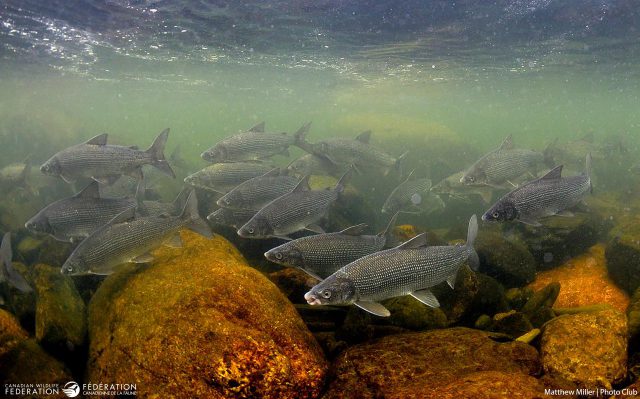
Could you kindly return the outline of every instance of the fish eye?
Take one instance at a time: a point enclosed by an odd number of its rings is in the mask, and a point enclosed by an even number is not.
[[[327,290],[325,290],[321,292],[321,296],[326,299],[329,299],[331,296],[331,292]]]
[[[67,272],[73,272],[73,267],[69,265],[66,267]]]
[[[254,234],[255,230],[253,228],[249,228],[248,230],[247,228],[247,232],[250,234]]]
[[[276,253],[275,256],[276,259],[281,260],[283,257],[284,256],[280,253]]]
[[[492,215],[493,217],[497,219],[500,215],[499,212],[495,211],[497,212],[493,212]]]

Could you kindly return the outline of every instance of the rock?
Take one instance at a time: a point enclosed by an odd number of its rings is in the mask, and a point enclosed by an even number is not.
[[[480,273],[476,273],[478,288],[462,320],[460,320],[470,327],[476,319],[484,313],[493,314],[510,310],[509,304],[506,300],[504,287],[497,281],[491,277]]]
[[[35,237],[30,235],[27,235],[20,240],[17,246],[16,254],[19,258],[23,259],[29,264],[42,263],[52,265],[62,265],[68,257],[73,249],[72,243],[58,241],[48,235],[39,237]]]
[[[505,298],[511,308],[518,310],[522,308],[531,297],[533,294],[534,290],[529,287],[522,288],[512,288],[508,289],[505,293]]]
[[[391,312],[391,316],[382,320],[388,322],[392,325],[412,330],[420,331],[438,328],[443,328],[447,326],[447,318],[444,312],[439,308],[432,308],[424,304],[409,296],[388,299],[382,303]]]
[[[494,315],[490,329],[491,331],[503,333],[509,335],[514,338],[520,337],[521,335],[525,334],[533,329],[533,327],[525,314],[512,310],[510,312],[498,313]]]
[[[562,288],[554,305],[556,307],[578,307],[606,303],[624,312],[629,304],[629,299],[626,293],[611,280],[607,273],[604,244],[596,244],[585,253],[572,259],[553,269],[538,272],[536,279],[529,287],[537,291],[551,282],[559,282]]]
[[[507,287],[521,287],[533,281],[535,277],[536,269],[536,263],[532,255],[527,248],[525,244],[516,239],[505,240],[505,238],[501,231],[497,230],[483,230],[479,234],[475,244],[475,248],[480,260],[480,271],[496,279]]]
[[[596,213],[590,211],[586,213],[576,211],[574,217],[552,217],[542,220],[544,228],[537,228],[522,224],[518,226],[523,242],[527,245],[540,271],[552,268],[570,259],[583,253],[597,243],[599,239],[605,236],[612,224]]]
[[[611,232],[617,235],[607,243],[605,252],[606,262],[609,275],[614,282],[625,290],[630,296],[640,285],[640,225],[636,219],[632,219],[629,224],[618,226]]]
[[[349,306],[347,312],[346,316],[342,324],[337,329],[335,335],[336,339],[352,344],[363,342],[369,340],[373,337],[374,329],[371,325],[372,317],[377,317],[355,306]]]
[[[85,304],[78,293],[71,278],[60,273],[58,269],[39,263],[35,268],[34,273],[36,274],[35,285],[37,292],[35,337],[42,346],[53,353],[66,357],[71,352],[75,352],[84,345],[87,332]]]
[[[350,347],[337,358],[332,368],[333,378],[325,398],[329,399],[348,398],[352,399],[369,398],[414,398],[439,397],[441,391],[444,387],[453,390],[455,383],[477,372],[491,371],[529,375],[533,375],[541,371],[537,351],[531,346],[518,342],[498,343],[489,338],[489,333],[461,327],[412,333],[388,336],[373,342]]]
[[[311,288],[317,284],[318,280],[297,268],[291,267],[286,267],[279,271],[269,273],[268,277],[287,297],[292,303],[307,303],[304,299],[304,295]]]
[[[128,265],[108,277],[99,288],[89,306],[89,324],[90,346],[87,379],[91,381],[137,383],[139,396],[170,397],[247,398],[252,397],[309,398],[319,395],[327,367],[321,348],[304,324],[295,309],[274,284],[256,270],[248,266],[240,253],[221,236],[208,240],[185,230],[182,235],[184,248],[162,248],[156,251],[156,260],[146,267]]]
[[[0,285],[0,296],[4,301],[2,308],[6,309],[18,319],[23,328],[33,333],[35,329],[36,290],[25,293],[6,283]],[[14,267],[25,279],[31,287],[35,287],[34,278],[31,268],[19,262],[13,262]]]
[[[559,376],[574,383],[580,387],[592,389],[597,388],[611,389],[612,385],[620,383],[625,379],[627,372],[627,323],[625,315],[616,309],[610,308],[605,310],[560,316],[546,324],[541,339],[541,358],[545,373]]]
[[[442,399],[500,399],[504,398],[519,399],[541,398],[545,396],[544,386],[540,381],[533,377],[520,373],[514,372],[492,371],[481,371],[466,375],[459,380],[439,388],[438,392],[423,397],[425,398]]]
[[[546,322],[555,317],[552,308],[560,292],[560,283],[554,282],[549,284],[540,290],[536,291],[523,307],[521,310],[528,318],[534,327],[541,327]]]
[[[33,339],[29,339],[27,332],[22,329],[15,318],[5,310],[0,310],[0,381],[9,384],[33,384],[37,383],[48,384],[63,384],[73,379],[65,367],[45,352]],[[40,397],[42,396],[21,396],[23,397]],[[64,395],[59,395],[54,397],[64,397]]]
[[[626,311],[627,316],[628,320],[629,342],[630,347],[635,350],[640,348],[640,288],[636,289],[636,290],[631,298],[630,303]]]
[[[478,318],[474,324],[474,328],[481,330],[488,330],[491,326],[492,322],[492,318],[488,315],[484,314],[479,317]]]
[[[479,291],[478,275],[472,271],[466,265],[459,268],[455,284],[453,291],[445,281],[431,289],[438,299],[441,305],[441,309],[446,315],[449,324],[455,323],[462,319],[467,313]]]
[[[328,359],[333,359],[348,347],[348,345],[345,341],[337,340],[334,332],[319,332],[314,334],[314,336],[324,351]]]

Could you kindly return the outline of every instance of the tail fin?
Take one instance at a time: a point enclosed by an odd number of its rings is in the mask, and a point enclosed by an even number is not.
[[[180,217],[185,221],[185,227],[186,227],[210,239],[213,235],[208,225],[200,216],[198,210],[198,204],[195,192],[192,188],[189,192]],[[181,193],[177,198],[180,198]]]
[[[168,163],[165,159],[164,152],[164,148],[168,137],[169,131],[169,127],[160,133],[156,138],[150,148],[145,151],[152,156],[152,165],[157,168],[165,174],[173,178],[176,177],[174,172]]]
[[[353,170],[353,168],[349,168],[342,176],[338,181],[334,189],[338,194],[342,193],[344,190],[346,185],[351,178]]]
[[[589,178],[590,192],[593,195],[592,178],[591,180],[592,164],[592,158],[591,153],[588,153],[586,157],[585,166],[585,170],[584,174]]]
[[[395,162],[394,167],[394,168],[398,173],[401,177],[403,174],[402,163],[403,163],[405,159],[409,152],[410,151],[406,151],[398,157]]]
[[[400,212],[396,212],[391,218],[388,223],[384,231],[383,231],[377,235],[385,238],[385,247],[390,248],[397,246],[397,240],[394,234],[394,229],[399,213]]]
[[[477,254],[473,246],[477,236],[478,230],[478,225],[477,216],[474,214],[470,219],[468,227],[468,232],[467,237],[466,246],[470,253],[468,258],[469,264],[473,271],[478,271],[479,267],[479,259]]]
[[[306,135],[310,128],[311,122],[308,122],[298,129],[294,134],[294,145],[302,149],[307,152],[312,153],[312,148],[310,144],[306,140]]]
[[[9,284],[13,286],[22,292],[31,292],[33,289],[27,282],[22,275],[19,274],[14,268],[12,262],[12,254],[10,234],[8,231],[3,237],[0,247],[0,260],[6,272],[0,274],[5,276]]]
[[[551,142],[544,148],[543,152],[544,164],[549,168],[553,168],[555,165],[555,160],[553,156],[553,150],[558,140],[558,138],[557,138]]]

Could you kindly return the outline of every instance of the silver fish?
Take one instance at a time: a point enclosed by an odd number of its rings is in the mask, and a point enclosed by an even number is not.
[[[24,162],[18,163],[14,163],[7,165],[0,169],[0,187],[6,192],[16,188],[23,188],[33,192],[33,190],[30,185],[31,163],[28,157]]]
[[[237,162],[235,163],[217,163],[206,167],[201,170],[186,177],[184,182],[197,188],[224,194],[240,184],[252,178],[263,175],[273,169],[273,167],[264,163],[254,162]]]
[[[400,212],[421,213],[427,211],[431,212],[437,209],[444,209],[444,204],[440,198],[430,193],[432,184],[431,180],[426,178],[412,179],[413,171],[407,176],[406,180],[396,187],[391,193],[383,205],[381,212],[393,214]]]
[[[150,164],[169,176],[175,178],[175,174],[165,159],[163,153],[165,144],[168,137],[169,129],[165,129],[156,138],[150,148],[145,151],[138,150],[136,146],[130,147],[107,144],[107,134],[101,134],[85,142],[65,149],[57,153],[41,166],[40,170],[45,174],[53,176],[59,176],[67,182],[73,182],[82,177],[89,177],[104,184],[110,184],[114,182],[123,174],[131,175],[137,178],[141,175],[141,166]]]
[[[386,175],[392,169],[397,169],[401,174],[401,163],[407,153],[402,154],[400,157],[396,158],[370,145],[370,141],[371,131],[366,131],[358,135],[355,139],[337,138],[331,138],[314,144],[306,143],[302,148],[308,152],[324,157],[335,165],[349,166],[353,166],[356,171],[362,172],[362,169],[382,169]]]
[[[395,242],[393,235],[393,229],[397,217],[397,213],[391,219],[384,231],[376,235],[363,235],[368,225],[362,224],[353,226],[338,232],[321,234],[303,237],[286,243],[267,251],[264,255],[269,261],[287,266],[297,267],[314,277],[321,280],[332,274],[342,267],[362,257],[381,250],[390,244]]]
[[[0,282],[5,281],[20,291],[25,293],[33,291],[32,287],[27,282],[24,278],[14,267],[12,263],[11,234],[8,231],[3,237],[0,246]]]
[[[322,175],[338,177],[342,175],[348,168],[348,166],[342,165],[337,165],[330,161],[326,158],[315,154],[309,153],[297,158],[288,165],[287,169],[292,172],[303,176],[306,175]]]
[[[239,236],[246,238],[258,238],[277,237],[289,239],[286,235],[305,229],[321,233],[325,232],[315,224],[327,214],[330,206],[335,202],[342,191],[351,172],[349,170],[338,182],[333,190],[307,190],[309,176],[305,176],[292,191],[274,200],[260,210],[244,225],[237,232]]]
[[[25,226],[29,231],[48,234],[61,241],[75,242],[80,241],[121,213],[130,208],[136,208],[137,202],[135,198],[101,198],[98,183],[94,181],[70,198],[65,198],[51,203],[26,222]]]
[[[180,215],[158,215],[135,218],[135,209],[129,209],[116,216],[109,223],[95,231],[78,245],[62,266],[61,273],[69,275],[102,274],[101,275],[111,274],[118,265],[129,262],[143,263],[151,261],[152,257],[148,252],[163,244],[178,247],[182,245],[178,232],[183,226],[189,228],[207,237],[212,235],[207,224],[198,215],[196,195],[192,190]]]
[[[168,215],[175,214],[176,212],[180,212],[181,208],[186,202],[192,190],[188,188],[183,188],[178,194],[173,202],[164,202],[153,200],[144,200],[144,189],[139,189],[138,193],[136,197],[138,200],[138,205],[137,212],[141,215],[146,216],[167,214]]]
[[[461,179],[464,173],[465,172],[461,171],[445,178],[431,188],[431,192],[439,196],[444,196],[444,195],[458,199],[467,200],[469,196],[475,195],[479,196],[486,205],[491,202],[493,195],[493,190],[491,186],[477,185],[468,185],[461,183]]]
[[[515,220],[535,226],[541,226],[538,219],[554,215],[565,216],[572,216],[571,212],[566,210],[582,200],[586,194],[592,191],[591,175],[591,157],[589,153],[586,158],[586,168],[584,173],[580,175],[562,178],[561,174],[563,166],[558,166],[540,178],[529,182],[513,190],[498,200],[481,218],[486,221],[508,221]]]
[[[220,208],[207,216],[207,220],[214,224],[219,225],[232,227],[236,229],[242,226],[250,220],[257,212],[253,210],[236,210],[224,208]]]
[[[463,174],[460,180],[462,184],[487,185],[502,188],[502,185],[528,172],[535,171],[537,165],[544,163],[546,159],[544,153],[523,149],[518,149],[514,148],[511,134],[503,142],[500,147],[486,154],[477,161],[468,169]]]
[[[281,175],[279,167],[265,174],[248,180],[240,184],[224,195],[217,201],[217,205],[224,208],[254,210],[258,211],[270,202],[279,197],[289,192],[296,187],[299,182],[298,178],[291,176]]]
[[[304,137],[308,131],[310,123],[305,124],[292,136],[285,133],[273,133],[264,131],[265,124],[263,122],[244,132],[240,133],[227,138],[219,142],[212,147],[202,153],[201,157],[205,160],[212,163],[231,162],[254,160],[260,160],[278,154],[289,156],[288,149],[289,145],[297,145],[304,142]]]
[[[468,261],[473,270],[477,270],[479,261],[473,246],[478,230],[477,219],[474,214],[470,219],[466,244],[447,246],[426,246],[426,234],[421,234],[395,248],[382,251],[361,258],[345,266],[318,284],[305,294],[305,298],[310,305],[346,305],[353,304],[373,314],[385,317],[391,314],[379,301],[397,296],[410,295],[428,306],[439,307],[439,302],[430,289],[445,280],[453,288],[458,269]]]

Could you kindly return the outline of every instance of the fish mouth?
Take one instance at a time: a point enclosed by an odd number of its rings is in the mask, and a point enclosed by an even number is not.
[[[306,300],[309,305],[322,305],[322,304],[318,298],[314,295],[309,292],[304,295],[304,299]]]

